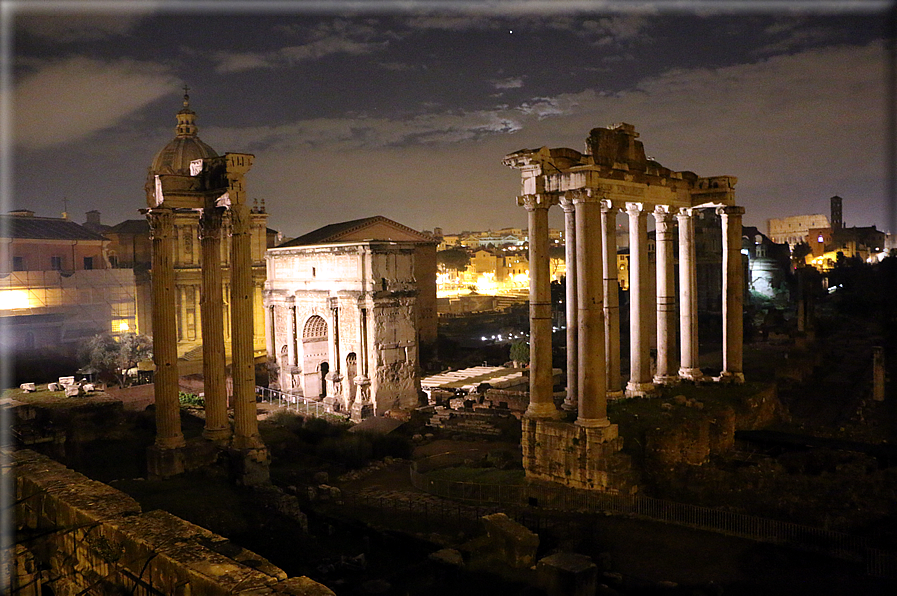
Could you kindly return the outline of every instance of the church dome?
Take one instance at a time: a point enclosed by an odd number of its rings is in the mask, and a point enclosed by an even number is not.
[[[194,160],[218,157],[216,151],[197,136],[198,129],[195,123],[196,113],[189,108],[189,96],[185,93],[183,107],[177,114],[178,124],[176,128],[177,136],[158,152],[154,158],[151,167],[152,174],[165,174],[190,175],[190,162]]]

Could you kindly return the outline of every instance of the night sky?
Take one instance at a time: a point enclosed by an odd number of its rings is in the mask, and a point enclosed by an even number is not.
[[[566,147],[582,150],[590,129],[624,121],[635,125],[648,155],[670,169],[737,177],[736,201],[746,208],[745,223],[765,230],[767,218],[829,212],[829,196],[844,197],[844,223],[897,231],[888,220],[893,61],[888,60],[889,2],[465,2],[154,2],[4,2],[5,75],[6,167],[3,211],[26,207],[41,216],[60,216],[65,198],[72,219],[84,223],[86,211],[98,209],[106,225],[141,217],[146,171],[156,152],[172,138],[186,83],[202,139],[219,152],[252,152],[257,158],[247,178],[248,197],[266,200],[270,226],[292,237],[338,221],[382,215],[414,228],[453,232],[526,225],[526,212],[515,205],[520,173],[500,164],[504,155],[523,148]],[[562,213],[553,209],[552,226],[561,227]]]

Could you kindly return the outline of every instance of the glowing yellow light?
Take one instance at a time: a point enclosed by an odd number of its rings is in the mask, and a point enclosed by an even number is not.
[[[127,321],[121,321],[118,326],[118,331],[121,332],[126,332],[130,329],[128,324]]]
[[[10,310],[15,309],[28,308],[31,306],[29,300],[27,290],[2,290],[0,293],[0,310]]]

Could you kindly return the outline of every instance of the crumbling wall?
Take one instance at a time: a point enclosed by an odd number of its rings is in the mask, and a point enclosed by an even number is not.
[[[618,434],[618,427],[614,424],[606,427],[596,428],[585,427],[570,423],[525,418],[521,421],[522,435],[523,466],[529,479],[557,482],[570,487],[628,493],[636,491],[630,458],[621,452],[624,440]]]
[[[30,555],[46,570],[39,579],[29,579],[45,584],[57,595],[84,593],[98,594],[147,593],[219,595],[256,593],[302,595],[333,595],[331,590],[307,578],[287,578],[286,573],[263,558],[231,543],[225,538],[160,510],[143,513],[138,503],[129,496],[104,484],[89,479],[46,457],[29,450],[21,450],[9,455],[15,466],[3,472],[15,474],[16,525],[20,537],[16,557],[25,561]]]

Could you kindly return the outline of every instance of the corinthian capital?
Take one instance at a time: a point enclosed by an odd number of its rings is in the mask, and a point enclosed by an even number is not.
[[[174,218],[172,209],[168,208],[154,208],[144,210],[150,226],[151,234],[152,239],[169,237],[173,234],[174,226]]]
[[[517,202],[518,206],[522,206],[528,211],[532,211],[536,209],[549,209],[553,204],[557,204],[557,198],[548,194],[529,194],[525,195],[517,195]]]
[[[573,204],[588,203],[596,203],[601,201],[603,197],[596,190],[589,188],[582,188],[568,191],[572,196]]]
[[[199,220],[199,224],[200,238],[215,238],[220,236],[222,225],[224,208],[216,207],[208,207],[202,210],[202,214]]]

